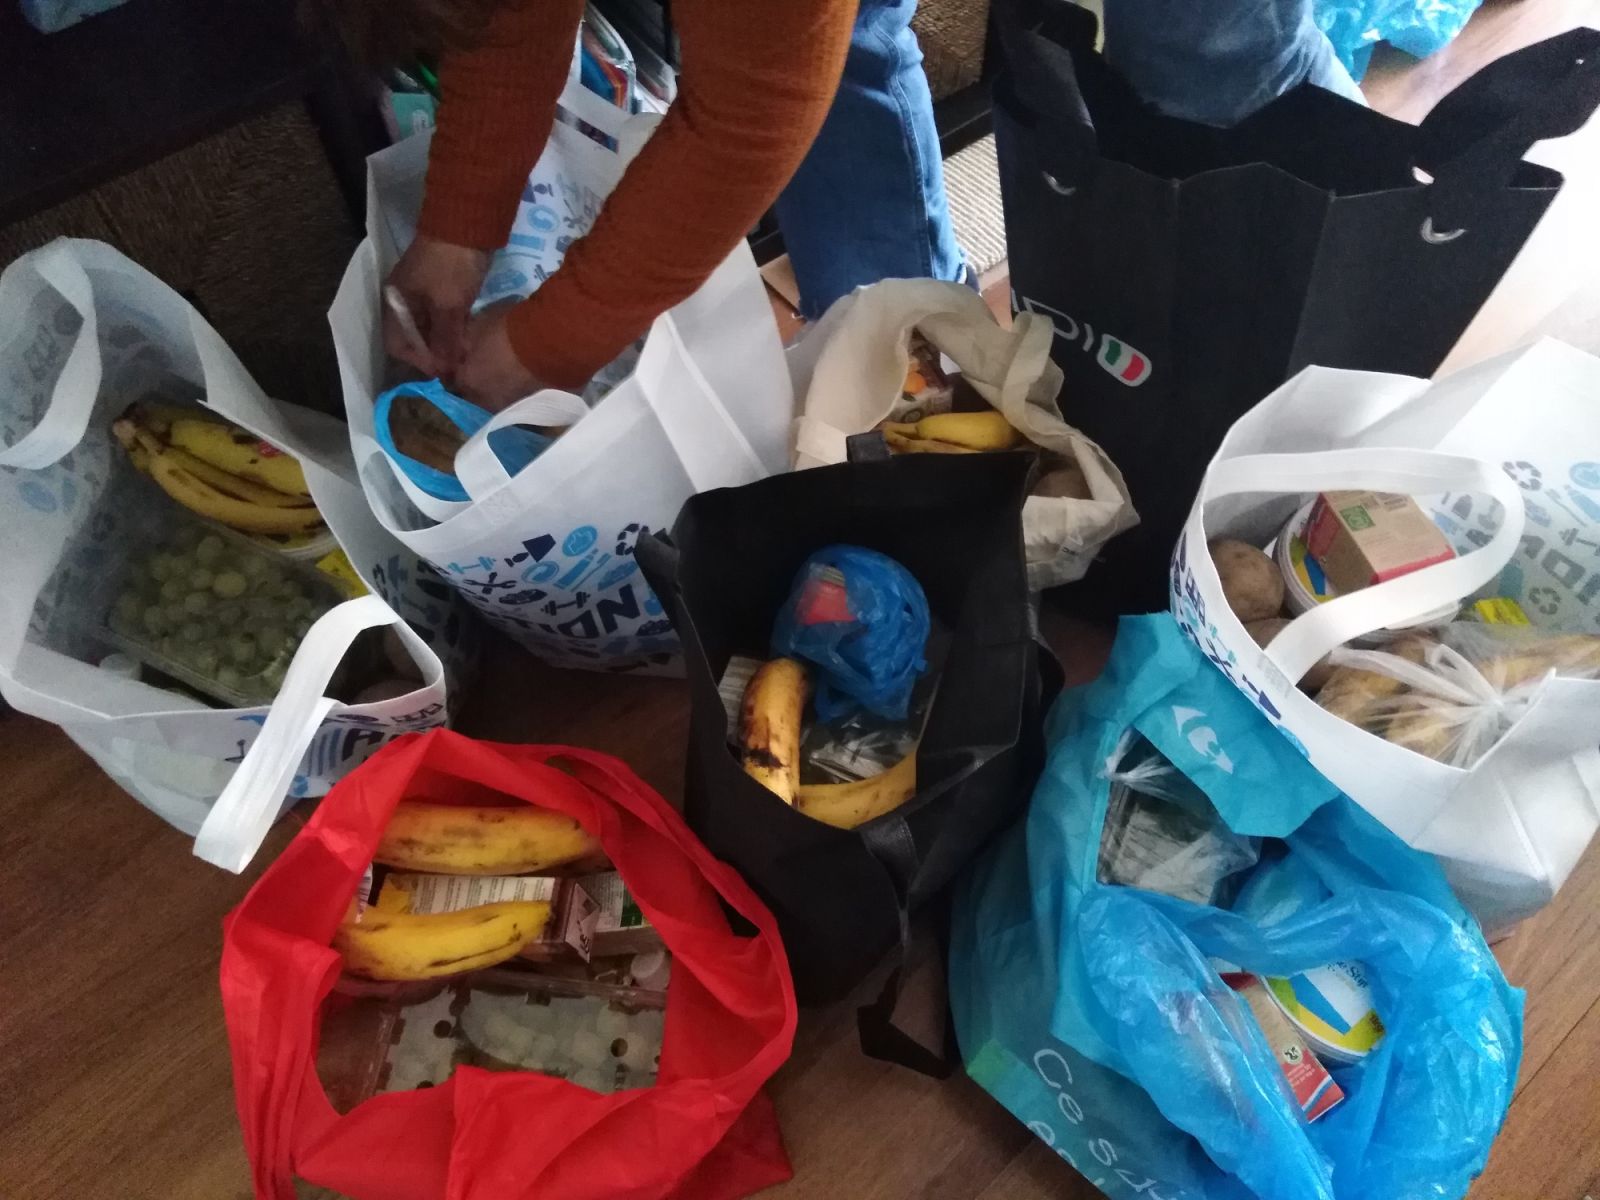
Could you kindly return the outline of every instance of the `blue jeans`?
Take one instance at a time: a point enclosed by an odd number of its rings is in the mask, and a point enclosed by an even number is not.
[[[801,312],[808,318],[818,317],[832,302],[859,286],[887,278],[962,279],[965,264],[950,221],[931,97],[917,40],[910,27],[916,0],[862,0],[840,90],[813,146],[775,206],[801,294]]]
[[[1362,103],[1361,93],[1327,37],[1316,24],[1310,0],[1104,0],[1105,57],[1147,100],[1169,115],[1220,126],[1233,125],[1303,79]]]

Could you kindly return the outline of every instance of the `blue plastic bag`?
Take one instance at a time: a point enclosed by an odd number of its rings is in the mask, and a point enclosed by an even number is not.
[[[924,653],[932,622],[923,588],[904,566],[884,554],[857,546],[831,545],[811,555],[798,572],[789,597],[775,623],[772,640],[773,654],[801,658],[819,669],[814,708],[824,722],[864,710],[891,720],[905,720],[916,679],[926,667]]]
[[[1099,681],[1063,694],[1047,721],[1048,761],[1025,820],[1010,830],[964,879],[954,902],[950,972],[951,1007],[968,1073],[1109,1197],[1144,1200],[1353,1200],[1460,1197],[1483,1166],[1512,1097],[1521,1050],[1521,993],[1509,987],[1480,934],[1430,858],[1411,850],[1324,780],[1163,614],[1122,620],[1109,665]],[[1269,847],[1227,910],[1099,881],[1099,858],[1111,787],[1107,777],[1132,735],[1143,738],[1208,798],[1227,828]],[[1265,975],[1289,975],[1340,960],[1363,964],[1388,1033],[1354,1066],[1325,1062],[1347,1098],[1308,1126],[1281,1082],[1278,1064],[1211,960]]]
[[[492,413],[450,392],[438,379],[401,384],[376,396],[373,416],[376,441],[388,457],[411,481],[429,495],[442,500],[464,502],[471,499],[455,475],[430,466],[400,452],[395,445],[391,428],[393,406],[396,399],[403,396],[417,397],[432,405],[467,437],[472,436],[492,419]],[[521,427],[508,427],[489,434],[489,445],[510,475],[517,474],[550,445],[552,439]]]
[[[1314,0],[1313,20],[1327,36],[1339,59],[1357,81],[1363,77],[1376,44],[1383,40],[1420,59],[1444,47],[1460,33],[1482,0]]]

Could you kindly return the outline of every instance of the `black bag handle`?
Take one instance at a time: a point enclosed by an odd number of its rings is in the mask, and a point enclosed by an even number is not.
[[[1030,118],[1048,186],[1064,195],[1076,190],[1061,181],[1080,179],[1099,157],[1098,137],[1080,79],[1077,58],[1084,55],[1084,62],[1096,61],[1097,19],[1093,12],[1067,0],[996,0],[992,10],[1002,49],[1003,69],[995,83],[996,100],[1022,117]]]
[[[1583,26],[1502,56],[1476,73],[1438,102],[1419,127],[1417,165],[1434,177],[1428,189],[1428,214],[1421,232],[1431,244],[1451,241],[1467,232],[1479,215],[1479,201],[1508,187],[1533,143],[1574,133],[1600,108],[1600,31]]]

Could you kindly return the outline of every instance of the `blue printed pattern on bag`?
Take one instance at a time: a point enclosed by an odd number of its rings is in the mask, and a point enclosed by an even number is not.
[[[572,242],[587,233],[597,217],[604,198],[599,191],[571,178],[561,169],[542,166],[537,166],[525,187],[506,247],[496,251],[477,302],[480,307],[510,298],[522,299],[538,288],[560,264]]]
[[[1527,523],[1518,549],[1493,586],[1495,593],[1518,601],[1536,625],[1565,630],[1600,632],[1600,463],[1584,460],[1555,465],[1516,460],[1503,463],[1505,472],[1522,490]],[[1501,518],[1499,503],[1468,494],[1449,493],[1433,502],[1431,516],[1461,552],[1487,544]]]
[[[613,664],[619,669],[669,668],[680,646],[661,605],[640,574],[634,555],[638,539],[650,532],[647,524],[631,523],[608,535],[588,523],[576,526],[559,535],[545,533],[523,540],[521,552],[501,558],[485,556],[443,565],[454,587],[490,622],[546,661],[562,666],[593,667],[598,661]]]

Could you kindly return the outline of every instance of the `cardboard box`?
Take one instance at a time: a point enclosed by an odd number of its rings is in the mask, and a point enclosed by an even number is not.
[[[1249,973],[1225,973],[1222,977],[1225,983],[1237,993],[1260,1028],[1268,1046],[1276,1057],[1286,1082],[1308,1123],[1324,1115],[1344,1099],[1345,1095],[1307,1043],[1306,1039],[1281,1011],[1259,978]]]
[[[1412,497],[1402,495],[1361,491],[1325,492],[1317,498],[1309,518],[1306,537],[1308,551],[1316,560],[1328,580],[1340,594],[1355,591],[1455,557],[1450,542]]]

